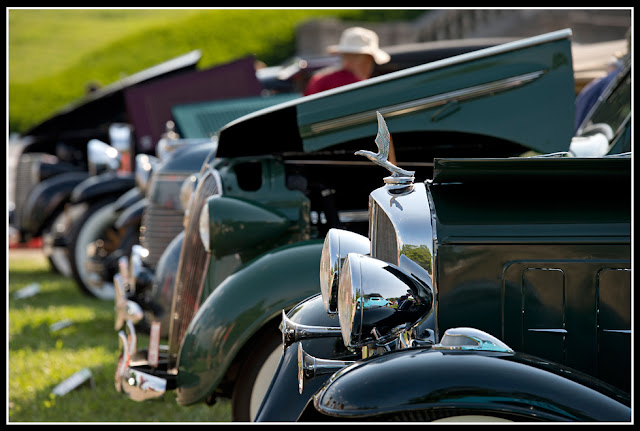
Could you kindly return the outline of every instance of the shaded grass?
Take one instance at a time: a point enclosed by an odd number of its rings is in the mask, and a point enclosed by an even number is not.
[[[80,292],[72,280],[51,272],[42,254],[11,250],[8,259],[8,309],[7,328],[8,350],[8,370],[7,377],[9,422],[227,422],[231,420],[229,400],[221,400],[214,406],[199,405],[186,407],[178,405],[173,394],[166,394],[163,399],[138,403],[117,392],[114,386],[114,375],[119,352],[118,340],[113,325],[113,303],[94,299]],[[93,385],[84,385],[62,396],[51,395],[53,388],[82,368],[88,368],[92,373]],[[38,283],[41,289],[34,297],[15,299],[15,292],[32,283]],[[71,319],[72,325],[55,332],[50,331],[50,325],[64,319]],[[138,338],[140,345],[146,345],[148,339],[142,335]]]

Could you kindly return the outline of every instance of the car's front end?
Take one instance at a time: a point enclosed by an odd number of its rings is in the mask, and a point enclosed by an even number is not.
[[[284,356],[256,420],[260,421],[437,420],[586,421],[630,421],[631,379],[631,262],[630,245],[631,154],[593,158],[579,158],[564,153],[548,156],[495,159],[437,159],[433,179],[415,184],[411,178],[393,174],[369,196],[369,233],[357,240],[352,233],[334,229],[326,235],[320,267],[321,295],[310,298],[282,318]],[[340,341],[352,356],[332,347]],[[297,376],[297,391],[291,387]]]
[[[164,311],[171,321],[157,322],[169,331],[166,368],[138,363],[137,372],[159,371],[156,375],[175,387],[179,405],[186,405],[241,394],[236,378],[263,366],[249,363],[256,347],[269,344],[262,337],[280,322],[282,309],[291,310],[299,301],[319,290],[317,271],[322,255],[322,239],[332,227],[367,236],[367,197],[372,184],[380,183],[380,167],[352,154],[355,150],[370,147],[378,108],[401,133],[394,134],[393,152],[403,169],[421,169],[420,175],[429,178],[435,157],[515,157],[529,150],[539,152],[566,150],[571,136],[573,85],[568,30],[438,61],[274,106],[237,119],[219,130],[218,162],[200,176],[187,213],[185,231],[170,252],[180,260],[165,263],[173,268],[154,282],[158,289],[173,288],[171,306]],[[397,314],[398,293],[377,292],[356,304],[381,309],[380,318],[388,320],[378,346],[365,346],[374,351],[407,336],[401,329],[418,323],[435,341],[439,299],[436,293],[435,248],[423,215],[411,215],[416,232],[403,234],[402,254],[382,239],[392,231],[380,228],[379,255],[391,260],[398,270],[388,271],[392,277],[410,268],[415,289]],[[410,187],[414,193],[380,197],[380,207],[405,218],[406,199],[417,199],[425,210],[431,207],[424,183],[395,184],[396,188]],[[151,359],[160,357],[159,342],[150,340]],[[125,391],[128,372],[125,366],[117,377]],[[348,361],[349,351],[345,345],[334,350]],[[380,224],[389,227],[390,220],[380,208]],[[130,363],[134,355],[123,351],[124,363]],[[368,336],[361,327],[352,340]],[[551,94],[559,103],[547,103]],[[256,418],[252,411],[245,420]]]
[[[116,330],[120,330],[127,319],[133,319],[137,324],[146,313],[146,322],[153,321],[155,314],[160,314],[157,308],[162,306],[154,296],[154,279],[157,266],[167,248],[184,230],[185,201],[184,192],[185,187],[193,183],[203,165],[215,158],[216,141],[209,139],[175,139],[168,142],[160,142],[158,146],[162,151],[161,157],[154,160],[148,155],[137,155],[136,160],[136,187],[144,197],[139,216],[124,211],[117,222],[118,227],[133,223],[139,235],[139,243],[115,255],[117,262],[116,272],[113,278],[115,292]],[[128,221],[129,217],[137,222]],[[134,309],[136,318],[132,315]]]

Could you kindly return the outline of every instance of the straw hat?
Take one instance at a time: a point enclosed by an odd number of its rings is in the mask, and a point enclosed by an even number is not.
[[[368,54],[372,56],[377,64],[384,64],[389,62],[390,58],[389,54],[379,48],[379,40],[376,33],[367,29],[359,27],[352,27],[344,30],[342,34],[338,45],[332,45],[327,48],[330,54],[347,53],[359,53]]]

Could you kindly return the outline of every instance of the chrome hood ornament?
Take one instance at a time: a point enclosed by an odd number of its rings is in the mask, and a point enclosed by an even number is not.
[[[378,132],[375,139],[378,149],[378,153],[364,150],[356,151],[354,155],[361,155],[366,157],[376,164],[385,168],[390,171],[392,175],[384,178],[385,183],[395,185],[405,185],[413,183],[415,171],[409,171],[400,168],[388,161],[391,136],[383,116],[377,110],[378,128]]]

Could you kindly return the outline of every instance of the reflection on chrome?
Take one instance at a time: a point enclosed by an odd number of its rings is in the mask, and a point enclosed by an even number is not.
[[[122,392],[126,393],[133,401],[142,401],[157,398],[163,395],[166,391],[167,383],[165,379],[130,368],[126,368],[122,377]]]
[[[349,253],[345,260],[339,283],[338,294],[338,314],[344,342],[347,347],[360,347],[370,343],[384,344],[397,336],[401,330],[407,329],[418,323],[432,310],[433,294],[431,289],[418,279],[396,266],[380,260],[356,253]]]
[[[440,343],[433,346],[433,349],[440,350],[475,350],[514,353],[513,349],[497,338],[483,331],[473,328],[462,327],[447,329],[444,334]]]
[[[333,314],[337,313],[337,293],[339,276],[342,263],[349,252],[354,252],[362,254],[369,254],[370,250],[370,240],[366,237],[349,231],[333,228],[331,228],[326,235],[321,255],[320,268],[320,285],[323,302],[329,314]]]
[[[354,363],[355,361],[328,360],[316,358],[305,352],[301,343],[298,346],[298,385],[299,393],[303,394],[304,384],[305,380],[312,378],[317,375],[327,374],[331,374],[345,367]]]
[[[132,357],[137,353],[137,340],[134,325],[130,320],[126,320],[126,331],[119,331],[118,335],[121,346],[121,353],[115,376],[115,386],[118,391],[127,394],[132,400],[141,401],[160,397],[166,392],[167,381],[163,378],[152,375],[130,367]]]
[[[141,245],[136,244],[132,246],[131,255],[130,257],[128,274],[130,278],[129,277],[128,283],[129,281],[128,290],[134,294],[136,290],[136,281],[138,277],[143,271],[143,260],[149,255],[149,251]]]
[[[339,336],[341,332],[340,327],[326,327],[306,325],[298,324],[289,319],[286,315],[284,310],[282,310],[282,322],[280,326],[280,329],[283,335],[283,347],[284,349],[296,342],[306,338],[331,337]]]

